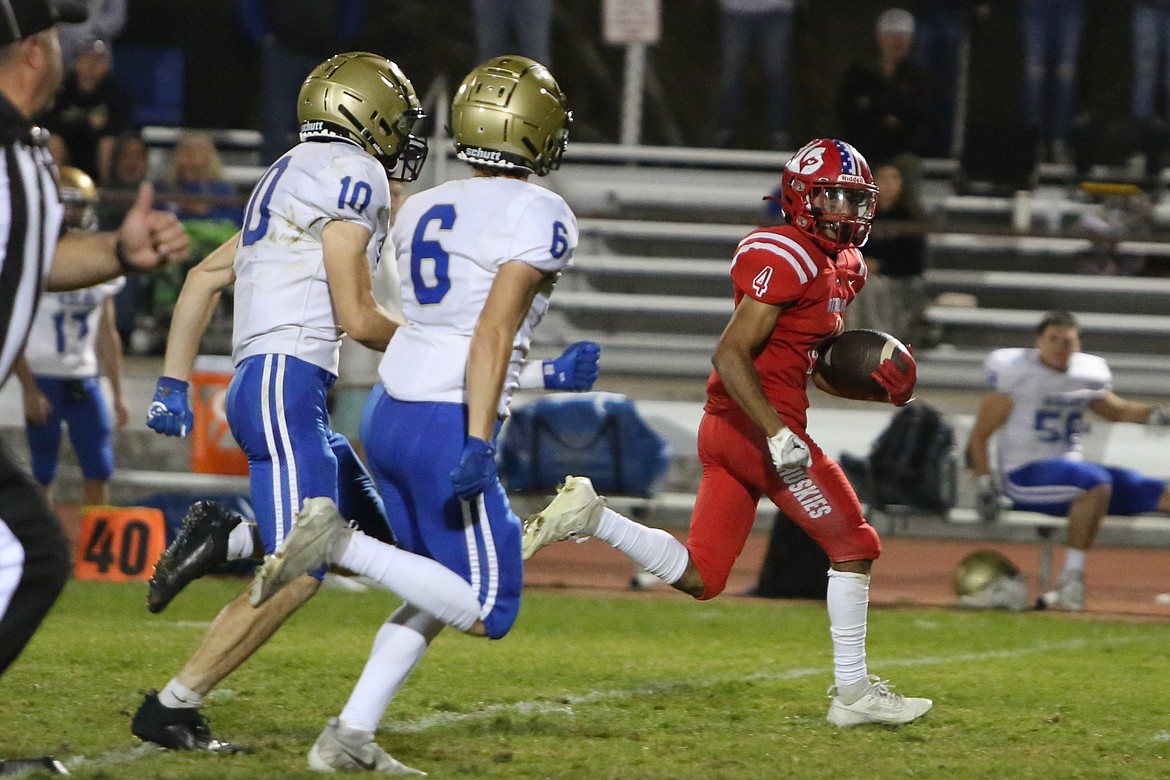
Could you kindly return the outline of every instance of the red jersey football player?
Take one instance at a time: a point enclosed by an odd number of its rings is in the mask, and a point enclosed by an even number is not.
[[[586,478],[568,477],[549,507],[524,522],[524,558],[543,546],[562,539],[600,538],[673,587],[704,601],[720,594],[755,521],[758,501],[765,494],[825,550],[830,560],[827,600],[834,654],[835,681],[827,720],[838,726],[909,723],[927,713],[932,700],[894,695],[884,681],[868,674],[865,651],[870,567],[881,551],[878,535],[863,517],[860,502],[839,466],[819,448],[807,433],[807,378],[831,391],[813,371],[818,343],[843,329],[842,312],[866,283],[866,266],[861,253],[874,217],[878,193],[867,162],[849,143],[821,138],[803,147],[787,162],[782,179],[782,207],[787,224],[755,230],[740,242],[730,264],[737,306],[716,347],[698,439],[702,476],[685,546],[664,530],[645,527],[608,508]],[[912,359],[905,371],[888,359],[873,374],[896,406],[910,401],[917,375]]]

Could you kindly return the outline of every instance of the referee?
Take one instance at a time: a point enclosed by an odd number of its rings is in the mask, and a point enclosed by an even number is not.
[[[0,301],[0,383],[5,381],[25,342],[42,291],[77,289],[188,257],[191,242],[172,213],[152,210],[153,189],[145,183],[117,232],[62,234],[63,207],[57,191],[56,169],[44,144],[48,134],[30,122],[50,104],[62,80],[63,67],[56,23],[85,21],[85,3],[78,0],[0,0]],[[59,594],[71,570],[70,555],[61,526],[36,483],[16,465],[10,454],[0,445],[0,675],[16,659]],[[12,769],[13,762],[0,762],[0,774]]]

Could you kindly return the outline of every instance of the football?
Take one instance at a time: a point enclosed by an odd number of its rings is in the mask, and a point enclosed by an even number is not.
[[[884,332],[866,329],[846,330],[838,335],[825,340],[819,347],[815,369],[830,387],[829,392],[839,397],[856,400],[887,401],[887,393],[871,376],[881,362],[891,358],[904,370],[909,368],[909,361],[913,359],[906,347],[897,339]]]

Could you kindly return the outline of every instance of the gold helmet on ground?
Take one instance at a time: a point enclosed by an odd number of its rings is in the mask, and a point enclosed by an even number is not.
[[[961,606],[972,608],[1003,608],[1015,610],[1025,609],[1028,605],[1025,579],[1018,569],[1006,555],[991,549],[981,549],[970,553],[962,559],[953,576],[953,587]]]
[[[351,52],[333,56],[315,68],[303,82],[298,98],[298,117],[301,141],[323,137],[343,138],[354,142],[381,161],[391,179],[413,181],[418,176],[427,153],[427,141],[413,132],[425,116],[412,84],[396,64],[381,56],[364,52]]]
[[[58,187],[61,201],[65,206],[64,224],[67,228],[92,232],[97,231],[98,223],[96,209],[98,194],[95,182],[88,174],[76,167],[64,165],[59,167],[58,178]]]
[[[516,55],[506,55],[489,60],[473,70],[460,85],[452,103],[451,125],[458,157],[471,164],[509,171],[525,170],[542,176],[559,167],[567,142],[571,116],[565,96],[546,67],[531,59]]]

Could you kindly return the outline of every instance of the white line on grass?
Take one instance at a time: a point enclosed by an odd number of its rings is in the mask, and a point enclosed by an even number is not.
[[[533,700],[504,704],[488,705],[472,712],[460,713],[439,713],[405,722],[381,726],[379,732],[402,734],[418,733],[436,728],[508,714],[573,714],[573,706],[685,690],[699,690],[729,683],[752,681],[789,680],[832,674],[832,668],[810,667],[774,672],[763,671],[744,675],[672,682],[655,683],[624,690],[595,691],[583,694],[568,694],[553,700]],[[970,663],[1050,652],[1080,650],[1093,643],[1084,639],[1072,639],[1067,641],[1037,645],[1032,647],[959,654],[950,656],[927,656],[905,659],[895,659],[882,662],[881,667],[896,667],[901,668],[943,665],[953,663]],[[1143,640],[1142,637],[1102,639],[1109,644]]]
[[[832,674],[831,668],[807,667],[774,672],[761,671],[752,674],[673,682],[654,683],[631,688],[562,695],[553,700],[535,700],[489,705],[467,713],[440,713],[378,728],[382,733],[409,734],[510,714],[523,715],[563,714],[572,715],[574,706],[627,699],[637,696],[667,693],[674,691],[699,690],[729,683],[765,680],[790,680]],[[968,653],[946,656],[926,656],[883,661],[881,667],[911,668],[1012,658],[1041,653],[1079,650],[1094,644],[1116,644],[1147,640],[1147,637],[1112,638],[1095,641],[1076,639],[1021,648]],[[162,750],[156,746],[144,744],[128,749],[114,749],[93,758],[77,756],[62,760],[68,768],[103,766],[129,763]]]

